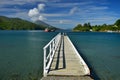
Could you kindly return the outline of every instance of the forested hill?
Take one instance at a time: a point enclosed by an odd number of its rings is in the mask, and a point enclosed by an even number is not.
[[[114,24],[110,25],[106,24],[100,25],[96,25],[92,26],[90,23],[86,23],[82,25],[83,24],[79,24],[73,28],[73,31],[84,31],[82,32],[89,31],[102,31],[100,32],[109,31],[113,31],[120,32],[120,19],[118,19]]]
[[[4,16],[0,16],[0,30],[42,30],[46,28],[45,26],[38,25],[34,23],[24,20],[23,20],[19,18],[9,18]]]

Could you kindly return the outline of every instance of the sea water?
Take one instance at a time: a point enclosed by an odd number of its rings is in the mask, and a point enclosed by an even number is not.
[[[68,33],[69,36],[75,46],[79,52],[87,62],[92,71],[94,71],[94,72],[97,76],[96,80],[97,79],[104,80],[120,80],[120,33],[108,33],[100,32],[102,33],[98,32],[77,32],[75,33]]]
[[[53,32],[47,33],[40,31],[0,31],[0,80],[37,80],[37,79],[42,77],[43,65],[43,47],[58,33],[51,33]]]
[[[43,47],[58,33],[54,32],[50,32],[34,31],[0,31],[0,80],[36,80],[41,78],[42,77],[43,65]],[[120,80],[120,37],[120,33],[109,33],[89,32],[77,32],[79,33],[67,32],[68,35],[79,52],[80,54],[85,60],[90,68],[92,73],[95,73],[92,75],[95,75],[96,79],[105,80]]]

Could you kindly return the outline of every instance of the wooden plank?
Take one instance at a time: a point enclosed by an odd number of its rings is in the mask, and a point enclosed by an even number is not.
[[[94,80],[88,76],[79,76],[81,77],[77,76],[46,76],[48,77],[44,77],[40,80]]]
[[[73,45],[71,45],[70,41],[69,41],[67,36],[63,36],[61,42],[61,43],[57,49],[55,55],[53,59],[53,62],[52,63],[47,77],[42,78],[42,80],[62,80],[60,79],[65,80],[73,80],[73,79],[75,80],[94,80],[88,76],[86,78],[85,74],[86,76],[85,70],[83,65],[80,61],[80,60],[78,56],[75,52],[74,48],[73,50]],[[74,78],[72,79],[70,78]]]
[[[57,51],[53,60],[53,63],[52,64],[49,72],[48,75],[67,75],[71,76],[69,75],[73,76],[76,75],[74,76],[78,75],[77,76],[85,75],[84,71],[83,66],[84,65],[80,64],[79,59],[76,54],[72,46],[68,40],[66,36],[62,37],[64,38],[58,51]],[[66,63],[63,63],[63,61],[64,59],[65,61],[64,62]],[[65,57],[63,57],[64,54]]]

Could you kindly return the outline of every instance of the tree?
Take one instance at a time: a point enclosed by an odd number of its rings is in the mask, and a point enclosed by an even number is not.
[[[119,19],[115,22],[114,26],[115,24],[118,28],[119,31],[120,29],[120,19]]]
[[[72,30],[77,31],[85,31],[83,32],[87,31],[90,31],[91,26],[90,23],[86,23],[82,26],[83,25],[79,24]]]
[[[114,24],[110,25],[105,24],[92,26],[91,27],[90,23],[84,23],[83,26],[80,24],[79,24],[72,30],[79,31],[90,31],[91,28],[93,32],[94,31],[109,31],[107,30],[116,31],[120,31],[120,19],[118,19]]]
[[[90,31],[91,27],[90,23],[86,23],[82,26],[84,27],[84,31]]]
[[[73,27],[73,31],[81,31],[81,28],[84,27],[80,24],[78,24],[74,29]]]

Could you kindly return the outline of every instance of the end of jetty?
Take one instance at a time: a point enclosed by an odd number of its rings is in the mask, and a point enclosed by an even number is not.
[[[76,49],[71,41],[68,36],[63,33],[63,34],[60,33],[52,39],[43,49],[44,49],[44,63],[43,72],[43,76],[41,80],[93,80],[90,76],[90,71],[87,65]]]

